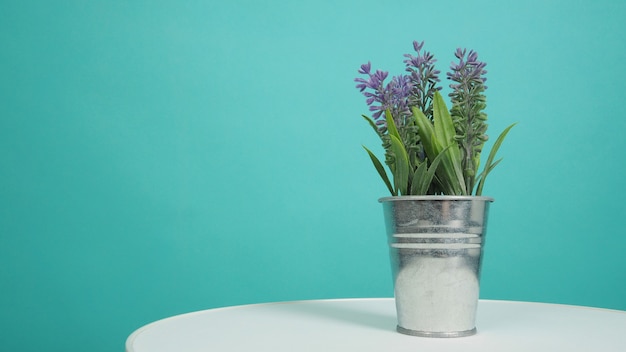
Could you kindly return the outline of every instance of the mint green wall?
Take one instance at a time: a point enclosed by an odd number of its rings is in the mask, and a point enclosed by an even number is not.
[[[412,39],[425,40],[444,72],[457,46],[473,47],[488,64],[488,108],[492,136],[512,122],[519,121],[501,152],[505,159],[491,177],[485,191],[497,199],[492,208],[482,287],[482,298],[568,303],[626,310],[625,156],[626,2],[614,1],[409,1],[4,1],[0,3],[0,313],[0,351],[122,351],[125,337],[143,324],[174,314],[221,306],[283,300],[392,296],[379,196],[387,195],[360,144],[378,148],[378,142],[359,115],[368,111],[352,80],[360,64],[371,60],[374,67],[402,73],[402,54],[411,50]]]

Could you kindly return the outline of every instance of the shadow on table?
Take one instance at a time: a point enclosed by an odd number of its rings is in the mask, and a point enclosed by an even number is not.
[[[340,299],[336,301],[332,300],[325,301],[300,302],[293,304],[286,303],[284,311],[300,315],[304,314],[317,317],[323,319],[328,319],[337,320],[356,325],[369,327],[382,330],[395,331],[397,322],[394,312],[389,313],[374,309],[370,307],[358,304],[342,304]]]

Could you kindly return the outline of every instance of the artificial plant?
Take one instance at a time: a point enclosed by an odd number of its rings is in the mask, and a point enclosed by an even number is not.
[[[474,50],[457,49],[455,53],[458,62],[451,65],[447,78],[452,81],[450,97],[452,105],[450,109],[446,106],[438,85],[440,71],[435,69],[435,60],[432,54],[422,49],[424,44],[416,41],[412,43],[417,56],[405,54],[405,69],[408,74],[391,77],[390,83],[385,83],[388,72],[378,70],[371,72],[371,63],[361,65],[359,72],[368,78],[356,78],[357,87],[365,96],[373,117],[363,116],[381,139],[385,154],[385,163],[393,176],[390,180],[384,166],[371,150],[364,147],[380,176],[393,196],[406,195],[481,195],[487,176],[502,159],[494,160],[497,152],[506,136],[514,124],[510,125],[501,133],[492,147],[484,167],[479,171],[481,153],[488,138],[485,109],[486,99],[484,92],[487,88],[485,63],[478,60],[478,55]]]

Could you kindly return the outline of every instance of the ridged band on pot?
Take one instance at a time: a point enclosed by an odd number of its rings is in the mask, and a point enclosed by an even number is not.
[[[476,331],[475,319],[479,293],[479,279],[489,206],[493,199],[489,197],[465,196],[401,196],[381,198],[388,238],[398,321],[398,331],[405,334],[432,337],[457,337],[473,335]]]

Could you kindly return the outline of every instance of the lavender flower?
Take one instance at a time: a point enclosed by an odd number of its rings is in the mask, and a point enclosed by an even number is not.
[[[478,165],[479,156],[485,141],[489,138],[486,134],[487,128],[487,116],[483,111],[486,106],[486,98],[483,92],[488,88],[484,84],[486,80],[485,63],[478,60],[478,54],[471,49],[468,54],[465,49],[457,48],[455,55],[459,61],[451,64],[451,72],[447,72],[448,79],[456,83],[449,84],[453,91],[448,95],[451,97],[452,105],[450,112],[455,124],[457,136],[462,154],[462,165],[465,176],[467,189],[473,188]]]
[[[435,91],[442,89],[435,84],[441,81],[438,77],[440,71],[435,69],[435,62],[437,61],[431,53],[426,51],[422,51],[424,42],[413,41],[413,47],[418,56],[413,56],[410,54],[403,55],[407,58],[404,62],[406,67],[406,71],[410,73],[410,80],[413,87],[409,99],[409,105],[418,107],[427,116],[432,119],[432,99]]]
[[[381,133],[386,132],[386,123],[383,114],[386,110],[390,111],[397,126],[401,126],[405,124],[405,119],[411,115],[408,98],[412,89],[411,83],[407,76],[402,75],[393,77],[389,83],[385,84],[384,80],[388,77],[388,72],[377,70],[373,73],[371,71],[371,62],[362,65],[358,72],[363,75],[367,75],[367,79],[361,78],[355,78],[356,86],[363,94],[366,98],[366,102]]]
[[[408,99],[412,90],[412,85],[408,76],[402,75],[392,77],[392,82],[385,88],[390,95],[389,100],[390,104],[388,107],[391,111],[397,125],[401,126],[405,124],[405,118],[411,115],[412,113],[409,107],[409,103]]]
[[[447,72],[447,78],[458,83],[449,85],[455,91],[459,90],[468,91],[471,87],[478,86],[482,86],[484,91],[487,87],[483,85],[487,79],[484,75],[488,72],[484,69],[487,64],[478,60],[478,54],[471,49],[465,60],[466,49],[457,48],[455,55],[460,61],[456,64],[452,61],[451,68],[452,72]]]

